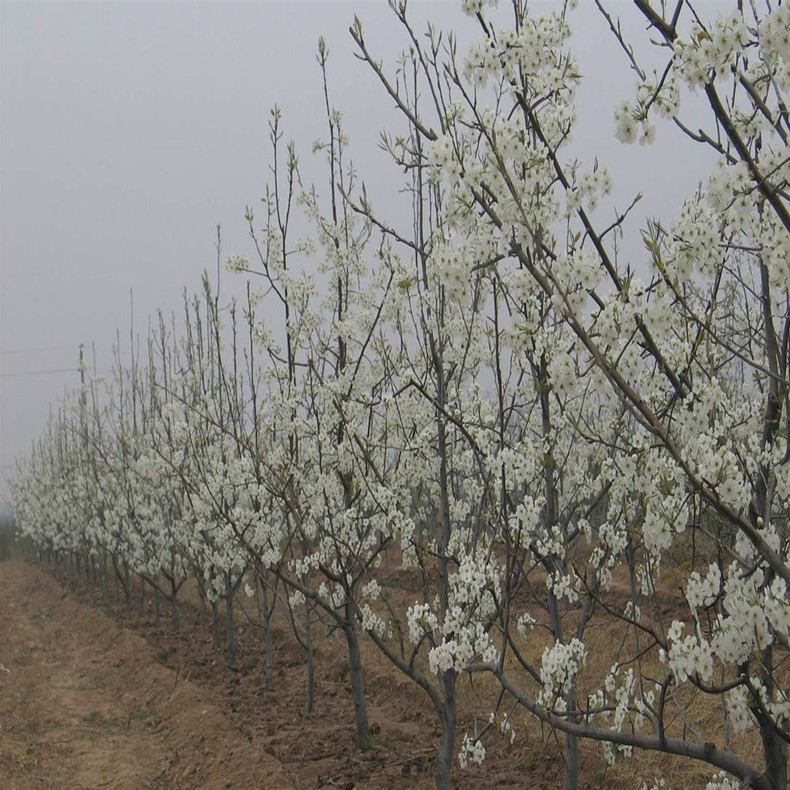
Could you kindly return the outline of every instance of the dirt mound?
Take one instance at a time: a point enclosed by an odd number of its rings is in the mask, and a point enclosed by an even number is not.
[[[9,790],[86,788],[97,789],[259,788],[287,790],[294,786],[276,759],[255,747],[233,727],[204,691],[160,663],[152,645],[92,608],[80,604],[51,576],[18,560],[0,565],[0,786]]]

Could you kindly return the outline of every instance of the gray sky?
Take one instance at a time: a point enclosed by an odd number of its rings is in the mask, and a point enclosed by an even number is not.
[[[296,138],[307,178],[320,184],[320,164],[309,154],[312,141],[324,133],[320,72],[315,60],[317,38],[323,33],[330,48],[331,99],[343,112],[359,174],[367,181],[395,185],[399,176],[377,147],[379,130],[399,119],[369,70],[353,57],[348,29],[355,13],[363,20],[371,49],[391,67],[406,41],[383,0],[231,3],[34,3],[0,1],[0,500],[13,457],[26,451],[47,420],[48,404],[80,381],[76,369],[79,343],[96,344],[98,371],[109,370],[116,329],[128,336],[130,290],[134,291],[136,327],[144,332],[147,317],[158,308],[178,311],[183,288],[198,289],[203,268],[214,269],[216,224],[222,224],[224,253],[249,251],[243,208],[259,199],[269,174],[268,119],[272,104],[282,106],[285,136]],[[614,142],[612,112],[617,98],[628,93],[635,80],[589,0],[571,19],[583,75],[575,149],[590,160],[596,155],[612,169],[621,209],[638,189],[647,192],[642,212],[671,217],[679,200],[703,174],[704,159],[690,144],[677,149],[677,136],[661,129],[653,149],[625,148]],[[413,2],[412,15],[419,30],[428,18],[469,38],[476,30],[454,2]],[[628,10],[622,1],[609,5]]]

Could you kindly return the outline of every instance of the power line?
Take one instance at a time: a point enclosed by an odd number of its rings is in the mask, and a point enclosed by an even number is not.
[[[22,377],[52,374],[79,372],[76,367],[74,368],[32,371],[17,373],[4,373],[0,374],[0,378]]]
[[[47,351],[73,351],[80,346],[40,346],[37,348],[0,348],[0,354],[32,354]],[[85,350],[95,351],[98,354],[120,354],[124,356],[130,356],[132,352],[124,349],[110,348],[96,348],[85,346]]]
[[[35,353],[51,351],[74,350],[79,349],[79,345],[64,345],[60,346],[55,345],[51,346],[46,346],[26,348],[8,349],[0,349],[0,354],[12,354]],[[89,349],[98,353],[130,355],[132,352],[123,349],[91,348]],[[89,348],[86,346],[86,353]]]
[[[79,345],[54,345],[52,346],[46,346],[26,348],[10,349],[0,349],[0,354],[31,353],[60,350],[70,350],[77,349]]]
[[[57,369],[49,370],[29,371],[17,373],[4,373],[0,374],[0,378],[23,377],[43,375],[52,374],[69,373],[73,372],[78,374],[79,368],[73,368]],[[94,370],[92,367],[85,370],[88,376],[112,375],[115,371],[106,369],[98,369]]]

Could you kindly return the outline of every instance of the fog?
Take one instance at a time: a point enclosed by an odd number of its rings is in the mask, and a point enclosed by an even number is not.
[[[329,46],[332,103],[342,109],[360,177],[372,185],[379,213],[404,217],[396,196],[401,174],[378,147],[380,129],[402,123],[372,73],[355,58],[348,28],[355,14],[362,18],[370,48],[391,72],[407,40],[384,2],[289,2],[248,3],[3,3],[0,7],[0,501],[15,457],[26,452],[45,425],[50,406],[80,382],[77,365],[80,344],[84,344],[91,375],[109,372],[117,330],[127,343],[133,292],[135,326],[144,333],[148,317],[157,309],[178,311],[183,289],[198,290],[203,269],[216,269],[216,226],[221,224],[224,253],[250,251],[243,208],[259,200],[269,176],[268,112],[275,103],[282,107],[285,138],[295,138],[306,179],[321,184],[321,159],[310,155],[312,142],[324,132],[322,85],[315,54],[318,37],[323,33]],[[584,80],[580,93],[579,126],[573,145],[577,155],[609,165],[615,178],[617,206],[623,209],[638,190],[646,193],[639,212],[671,219],[680,197],[693,189],[708,163],[692,144],[682,145],[668,122],[651,152],[614,141],[612,114],[616,100],[630,91],[636,79],[592,3],[584,0],[571,19]],[[428,19],[458,32],[462,44],[476,34],[476,26],[451,2],[412,2],[409,9],[419,31]],[[640,255],[632,238],[630,253]]]

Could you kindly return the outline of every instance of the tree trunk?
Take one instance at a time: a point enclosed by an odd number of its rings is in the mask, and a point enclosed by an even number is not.
[[[179,630],[180,626],[180,620],[177,596],[178,590],[174,577],[170,580],[171,590],[170,600],[171,608],[171,619],[173,630]],[[201,605],[202,609],[201,613],[203,620],[205,616],[204,608],[205,604],[201,597]],[[205,623],[202,621],[203,630],[205,630]]]
[[[771,783],[774,790],[787,790],[787,744],[776,732],[771,723],[763,720],[760,724],[760,732],[763,748],[765,763],[765,773]]]
[[[439,597],[441,622],[444,623],[450,609],[450,559],[448,555],[452,527],[450,514],[449,497],[450,490],[447,461],[448,451],[445,420],[441,413],[437,412],[437,423],[439,463],[439,518],[437,540],[437,565],[439,576]],[[454,754],[457,723],[456,684],[457,677],[454,669],[442,673],[440,680],[443,698],[442,717],[443,726],[437,765],[436,784],[437,790],[449,790],[451,786],[451,770]],[[437,353],[435,353],[439,406],[444,409],[445,399],[445,384],[441,361]]]
[[[437,762],[436,783],[437,790],[450,790],[452,786],[451,779],[451,771],[453,759],[455,755],[455,745],[457,726],[456,691],[457,673],[452,669],[442,673],[440,682],[444,699],[444,704],[442,714],[442,732]]]
[[[158,626],[160,623],[160,593],[158,583],[153,586],[154,600],[155,621]]]
[[[787,743],[775,730],[775,721],[761,713],[757,716],[758,720],[765,762],[765,773],[774,790],[787,790]],[[760,675],[766,690],[769,699],[774,698],[775,684],[775,679],[772,675],[770,669],[773,665],[773,647],[770,646],[763,651]]]
[[[551,445],[543,463],[545,494],[545,527],[550,528],[557,523],[559,515],[559,495],[555,479],[556,463],[553,453]],[[545,354],[540,359],[539,384],[543,437],[549,443],[554,433],[551,417],[550,385]],[[578,790],[578,738],[574,735],[565,733],[565,767],[564,790]],[[549,589],[547,606],[553,634],[557,641],[565,644],[559,602],[553,592]],[[565,572],[565,564],[561,557],[553,556],[543,560],[547,573]],[[574,677],[566,701],[567,710],[572,711],[575,706],[575,688],[576,678]]]
[[[123,566],[124,574],[124,590],[127,610],[131,610],[132,605],[131,596],[131,583],[129,567],[127,562],[124,562]]]
[[[579,763],[578,740],[577,736],[566,733],[565,738],[565,771],[564,790],[578,790],[578,775]],[[570,695],[573,699],[568,708],[570,711],[575,705],[575,695],[572,690]]]
[[[211,601],[212,617],[213,639],[215,646],[219,646],[221,642],[217,601]]]
[[[274,608],[274,604],[270,608],[268,599],[269,595],[267,584],[261,579],[262,599],[263,604],[262,619],[262,624],[265,653],[264,658],[264,674],[266,687],[270,689],[273,687],[273,642],[271,632],[271,618]]]
[[[347,603],[346,610],[348,623],[343,629],[346,637],[349,655],[350,671],[358,746],[363,750],[367,750],[371,744],[371,734],[367,715],[366,702],[358,635],[351,619],[350,605]]]
[[[201,635],[205,636],[207,629],[206,597],[202,587],[198,586],[200,606],[199,607],[199,616]]]
[[[314,660],[311,622],[310,611],[310,602],[306,598],[304,603],[305,619],[305,641],[307,661],[307,687],[305,705],[305,715],[310,716],[312,712],[314,700],[314,687],[315,681]]]
[[[225,596],[226,610],[227,648],[227,658],[229,666],[234,668],[236,664],[236,650],[235,639],[234,616],[234,593],[231,580],[231,575],[228,571],[226,575],[226,591]]]

